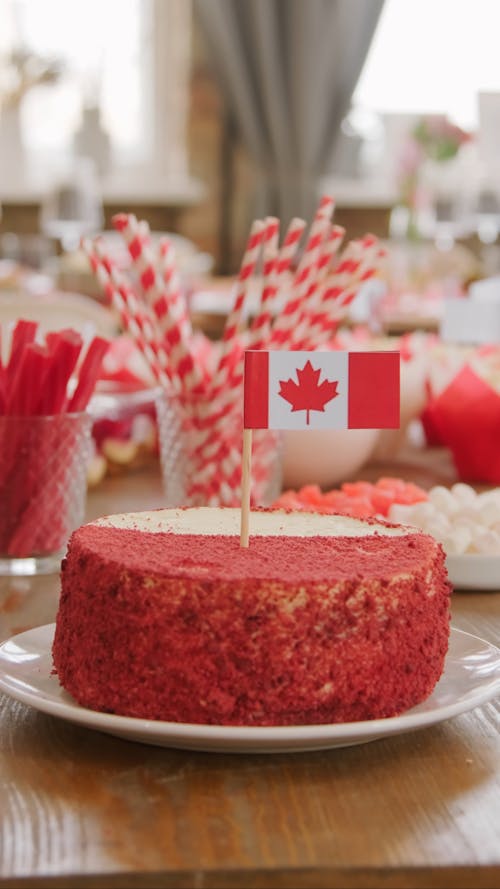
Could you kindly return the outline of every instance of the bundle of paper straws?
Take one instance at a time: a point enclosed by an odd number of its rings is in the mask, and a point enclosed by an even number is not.
[[[164,387],[167,398],[178,412],[189,466],[189,482],[185,494],[186,503],[197,505],[240,505],[243,357],[245,349],[325,349],[363,282],[377,274],[384,253],[376,237],[369,235],[343,245],[344,229],[332,223],[334,199],[322,197],[302,246],[307,222],[293,218],[280,245],[279,221],[273,217],[253,222],[236,282],[234,301],[220,342],[214,343],[193,333],[171,242],[163,237],[155,250],[147,224],[130,214],[118,214],[112,222],[125,240],[131,259],[130,272],[120,271],[105,250],[101,238],[84,241],[83,246],[108,299],[147,360],[155,379]],[[260,504],[274,454],[270,452],[269,437],[256,435],[254,441],[252,502]],[[259,285],[259,306],[250,324],[245,323],[249,293]]]

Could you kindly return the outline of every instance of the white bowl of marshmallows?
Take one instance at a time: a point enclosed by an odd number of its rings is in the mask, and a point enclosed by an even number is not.
[[[436,538],[442,545],[447,555],[447,567],[452,584],[459,588],[495,589],[500,591],[500,487],[479,493],[466,483],[457,483],[449,489],[443,486],[436,486],[430,490],[428,500],[411,505],[393,504],[389,511],[389,521],[415,526]]]

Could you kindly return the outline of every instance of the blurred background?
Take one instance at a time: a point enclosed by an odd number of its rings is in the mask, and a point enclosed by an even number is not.
[[[331,326],[332,348],[401,349],[401,434],[365,441],[356,465],[343,465],[337,447],[335,474],[328,449],[324,487],[350,475],[368,458],[399,455],[412,420],[423,419],[419,443],[455,446],[446,409],[454,418],[460,403],[459,444],[468,450],[460,469],[461,478],[499,483],[499,457],[477,460],[466,395],[477,405],[479,386],[493,391],[493,409],[486,401],[481,422],[489,427],[482,437],[497,455],[500,384],[500,70],[497,47],[500,19],[500,0],[70,0],[0,0],[0,322],[27,316],[48,327],[71,325],[116,338],[105,368],[107,382],[151,387],[151,378],[111,309],[80,245],[81,237],[104,231],[102,243],[120,269],[131,265],[126,245],[111,223],[116,212],[132,213],[150,227],[155,251],[165,233],[174,246],[181,291],[196,331],[207,335],[203,347],[210,363],[223,332],[252,220],[276,215],[284,231],[294,216],[310,221],[324,193],[335,198],[334,223],[344,227],[348,243],[370,232],[379,237],[386,260]],[[129,435],[129,425],[123,434],[104,426],[96,440],[112,440],[111,464],[136,460],[115,441]],[[258,305],[260,266],[245,301],[246,321]],[[465,393],[461,369],[473,361],[475,388]],[[309,460],[303,472],[285,475],[285,483],[313,480]],[[136,435],[150,438],[151,417],[146,408],[147,426]],[[451,399],[448,386],[458,378],[456,391]],[[299,442],[297,461],[307,457]],[[352,434],[345,451],[352,457]]]
[[[500,177],[497,144],[500,119],[500,73],[495,42],[500,22],[500,4],[494,0],[421,0],[416,4],[392,0],[192,0],[0,0],[0,150],[1,256],[43,266],[52,252],[70,248],[83,231],[107,225],[111,214],[126,207],[147,219],[153,228],[179,233],[209,255],[217,272],[230,273],[238,267],[250,220],[263,213],[275,213],[287,222],[294,214],[309,217],[320,193],[328,189],[337,200],[336,220],[354,236],[367,230],[397,239],[416,234],[445,250],[463,241],[496,272],[496,241],[500,217]]]

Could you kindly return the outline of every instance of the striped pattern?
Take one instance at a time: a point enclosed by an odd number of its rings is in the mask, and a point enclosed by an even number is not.
[[[203,383],[200,368],[195,364],[190,347],[189,339],[191,331],[187,321],[186,309],[179,291],[174,294],[165,285],[165,281],[156,268],[155,256],[151,247],[149,228],[146,223],[139,223],[133,214],[119,214],[112,218],[115,229],[122,234],[137,272],[140,285],[147,303],[152,308],[157,320],[157,325],[164,348],[168,351],[173,374],[179,376],[183,388],[193,391],[202,391]],[[168,279],[171,284],[173,275]]]
[[[299,243],[305,227],[305,221],[299,218],[293,218],[287,231],[281,248],[273,261],[274,243],[267,245],[268,273],[266,277],[266,243],[264,247],[264,285],[261,300],[260,310],[254,320],[251,330],[248,344],[249,348],[257,349],[262,348],[270,341],[272,323],[278,308],[277,303],[280,292],[285,286],[286,277],[296,256]]]
[[[307,223],[299,218],[292,219],[280,244],[279,222],[274,216],[253,222],[236,282],[235,297],[220,343],[213,343],[192,330],[172,242],[162,238],[157,249],[153,249],[149,226],[131,214],[117,214],[112,223],[122,235],[132,262],[133,279],[119,272],[106,255],[99,240],[85,243],[89,259],[111,305],[145,357],[156,380],[169,392],[169,402],[176,408],[183,437],[182,448],[189,465],[187,501],[197,505],[239,505],[241,481],[241,433],[243,414],[243,366],[245,349],[293,349],[298,347],[316,349],[331,336],[332,327],[347,309],[362,281],[376,272],[380,263],[380,248],[376,240],[368,238],[347,247],[334,265],[345,232],[331,222],[334,206],[333,197],[325,196],[319,203],[301,254],[300,247]],[[261,436],[258,431],[254,438],[252,482],[254,503],[259,503],[274,462],[268,432]],[[258,308],[250,329],[244,324],[250,290],[260,293]]]
[[[327,235],[330,222],[330,217],[334,208],[334,199],[325,196],[321,201],[312,223],[308,240],[292,284],[290,296],[274,325],[272,333],[272,342],[274,346],[284,345],[287,341],[297,324],[304,309],[304,303],[307,298],[316,275],[324,241]]]

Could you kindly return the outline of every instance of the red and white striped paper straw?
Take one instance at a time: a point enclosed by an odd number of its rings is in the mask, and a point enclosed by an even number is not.
[[[173,375],[168,356],[166,352],[158,341],[155,331],[154,322],[146,305],[140,303],[136,296],[114,266],[99,240],[83,239],[82,246],[87,255],[108,299],[118,313],[124,327],[131,335],[137,346],[144,356],[157,382],[169,390],[180,391],[180,381]]]
[[[248,334],[247,348],[259,348],[258,342],[263,339],[264,328],[269,325],[271,305],[276,293],[275,280],[275,269],[278,257],[279,235],[279,220],[275,217],[267,217],[265,221],[262,256],[263,260],[262,282],[259,308],[255,315]]]
[[[138,240],[142,245],[142,254],[138,255],[137,262],[141,262],[145,269],[145,279],[140,281],[146,299],[150,304],[158,320],[158,324],[164,335],[168,335],[170,327],[168,319],[170,315],[178,324],[181,338],[188,342],[193,333],[181,282],[176,263],[174,247],[170,238],[166,236],[159,239],[157,255],[154,254],[150,229],[146,220],[137,221],[134,215],[130,214],[128,218],[135,229]],[[113,218],[118,229],[125,214],[118,214]],[[146,258],[150,264],[146,267],[145,262]],[[152,281],[156,285],[153,290]]]
[[[308,333],[313,315],[318,311],[317,306],[323,286],[325,280],[328,276],[332,262],[341,245],[346,230],[339,226],[331,226],[323,244],[318,262],[317,271],[311,282],[304,301],[304,308],[298,321],[291,333],[290,347],[296,349],[303,349],[305,340],[315,342]]]
[[[377,274],[380,264],[380,251],[376,241],[372,236],[349,244],[334,273],[325,282],[316,311],[311,316],[301,346],[307,348],[321,346],[331,337],[338,322],[347,312],[349,306],[357,294],[362,284]]]
[[[305,307],[304,303],[306,299],[312,282],[317,272],[317,267],[323,244],[330,222],[330,217],[334,207],[334,200],[329,196],[324,196],[321,200],[312,223],[308,240],[292,284],[290,296],[283,309],[273,325],[272,336],[272,341],[274,345],[279,347],[285,345],[289,339],[292,331],[296,326]]]
[[[316,274],[308,292],[309,297],[312,293],[316,293],[321,287],[322,283],[331,271],[331,265],[341,246],[343,238],[345,234],[345,230],[342,226],[334,225],[330,225],[320,252]]]
[[[223,333],[221,353],[214,383],[214,388],[218,389],[224,377],[224,369],[229,361],[233,346],[240,333],[239,329],[242,318],[245,301],[249,290],[249,285],[255,270],[262,246],[264,236],[265,226],[261,220],[255,220],[252,225],[237,280],[235,299],[231,310],[227,318]]]
[[[262,221],[256,220],[252,225],[238,276],[236,294],[234,304],[226,322],[219,360],[215,371],[210,389],[210,398],[206,404],[204,414],[211,416],[207,409],[210,402],[219,404],[222,410],[239,398],[242,377],[242,361],[243,347],[239,329],[245,301],[248,291],[249,283],[255,270],[262,246],[265,226]],[[211,436],[216,436],[216,424],[214,420]]]
[[[180,298],[176,302],[174,307],[170,305],[168,293],[156,269],[154,256],[148,243],[149,237],[133,214],[117,214],[113,219],[113,224],[125,239],[132,260],[138,271],[140,284],[150,305],[157,307],[156,316],[161,318],[161,332],[165,347],[168,351],[173,374],[180,378],[184,391],[192,394],[204,390],[205,384],[201,371],[195,362],[190,349],[189,332],[185,323],[185,314],[181,309]],[[164,304],[168,305],[169,311],[163,312]]]
[[[296,255],[298,246],[306,224],[304,220],[295,216],[290,223],[281,247],[271,270],[267,295],[263,292],[260,311],[256,317],[252,326],[249,344],[248,348],[261,349],[270,343],[272,323],[278,308],[277,304],[281,290],[284,286],[284,282]],[[264,281],[264,290],[267,285]]]
[[[238,280],[239,286],[234,309],[226,325],[227,341],[232,340],[233,345],[232,349],[224,351],[214,381],[211,398],[223,407],[230,406],[238,399],[243,379],[243,367],[241,351],[238,362],[234,360],[237,346],[237,336],[239,323],[249,280],[254,271],[263,238],[264,225],[257,221],[252,227]],[[324,227],[329,223],[327,213],[333,209],[333,200],[325,197],[320,203],[313,225],[306,250],[319,252],[324,235]],[[291,227],[283,264],[278,274],[283,274],[290,264],[303,228],[302,220]],[[295,279],[302,283],[309,280],[310,270],[316,260],[310,254],[308,262],[300,264]],[[217,425],[214,421],[211,433],[206,436],[201,448],[203,454],[210,453],[210,449],[215,446],[217,435]]]
[[[160,321],[163,313],[171,312],[178,322],[181,329],[181,335],[187,340],[192,334],[192,328],[183,291],[180,277],[178,273],[174,246],[169,237],[165,236],[160,238],[158,250],[160,272],[169,298],[159,303],[156,309]]]

